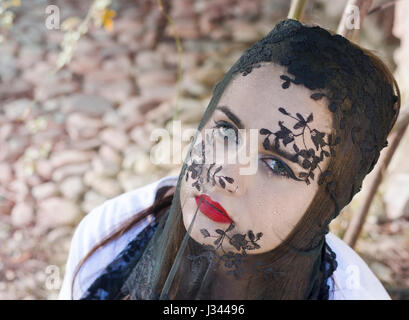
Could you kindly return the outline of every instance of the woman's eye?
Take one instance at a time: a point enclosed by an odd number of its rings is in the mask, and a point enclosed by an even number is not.
[[[215,126],[220,137],[229,141],[233,141],[237,146],[240,142],[240,139],[239,134],[237,128],[228,122],[224,121],[217,121],[219,122],[214,121],[216,126]]]
[[[292,172],[289,171],[291,170],[287,168],[287,166],[282,163],[282,161],[276,159],[270,158],[264,158],[262,160],[272,172],[273,174],[283,176],[289,178],[293,176],[294,176]]]

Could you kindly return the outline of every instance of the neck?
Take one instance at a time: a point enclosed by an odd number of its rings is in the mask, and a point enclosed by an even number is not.
[[[285,250],[280,247],[267,253],[243,256],[239,254],[235,255],[228,254],[220,255],[210,252],[206,248],[190,238],[187,252],[176,276],[169,297],[176,299],[213,299],[217,300],[234,299],[307,299],[310,295],[313,285],[320,281],[321,246],[306,254],[301,254],[295,250]]]

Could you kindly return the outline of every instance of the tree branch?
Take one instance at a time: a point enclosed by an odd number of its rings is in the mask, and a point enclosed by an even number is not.
[[[289,11],[288,18],[291,19],[300,20],[302,16],[305,7],[306,1],[307,0],[292,0],[291,2],[291,6]]]

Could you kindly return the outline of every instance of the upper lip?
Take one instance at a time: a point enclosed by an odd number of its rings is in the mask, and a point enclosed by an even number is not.
[[[229,217],[229,216],[226,211],[221,204],[213,200],[212,200],[210,196],[205,194],[201,194],[203,195],[196,195],[195,198],[197,204],[201,203],[200,204],[199,210],[205,215],[209,218],[217,222],[226,223],[230,223],[234,221]]]

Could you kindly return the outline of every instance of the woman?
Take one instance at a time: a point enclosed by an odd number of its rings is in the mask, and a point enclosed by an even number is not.
[[[360,189],[364,178],[376,164],[381,149],[387,145],[387,137],[396,120],[400,105],[400,94],[395,80],[383,63],[374,55],[343,38],[317,26],[311,27],[290,18],[278,23],[268,35],[246,50],[215,88],[178,178],[168,178],[110,200],[84,218],[75,232],[60,298],[99,299],[390,299],[384,288],[357,254],[338,238],[328,232],[328,225]]]

